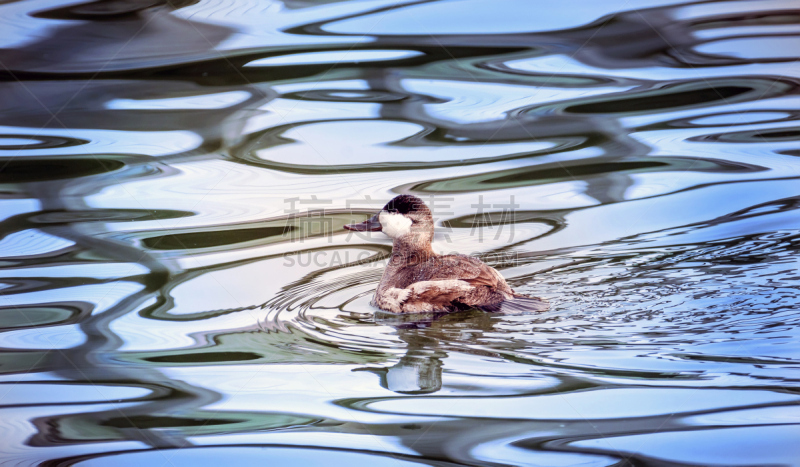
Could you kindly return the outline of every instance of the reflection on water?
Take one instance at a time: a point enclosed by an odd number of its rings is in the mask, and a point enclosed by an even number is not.
[[[578,0],[557,4],[512,0],[221,1],[99,0],[84,3],[33,0],[0,4],[0,328],[0,426],[3,465],[116,465],[218,463],[301,465],[800,465],[798,265],[800,238],[798,47],[800,9],[788,0],[594,2]],[[471,310],[443,316],[392,316],[368,305],[391,247],[386,238],[349,234],[342,225],[365,218],[398,192],[421,195],[433,207],[439,251],[472,252],[494,262],[515,288],[550,299],[552,310],[538,315],[493,315]]]

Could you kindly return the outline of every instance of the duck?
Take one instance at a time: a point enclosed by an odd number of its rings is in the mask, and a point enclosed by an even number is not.
[[[451,312],[465,309],[474,308],[488,312],[518,313],[546,311],[549,307],[548,301],[514,292],[498,271],[474,257],[460,254],[440,255],[433,251],[434,222],[431,210],[421,199],[413,195],[403,194],[392,199],[376,214],[364,222],[345,225],[346,230],[357,231],[382,232],[393,240],[391,257],[383,273],[371,303],[375,307],[391,313]]]

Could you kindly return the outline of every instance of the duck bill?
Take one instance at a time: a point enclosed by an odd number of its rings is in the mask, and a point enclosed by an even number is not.
[[[343,227],[348,230],[359,231],[381,231],[382,227],[378,219],[378,215],[376,214],[369,219],[363,222],[354,224],[348,224]]]

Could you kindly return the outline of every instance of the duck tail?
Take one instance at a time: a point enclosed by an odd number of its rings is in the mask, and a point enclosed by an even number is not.
[[[521,314],[547,311],[550,307],[548,301],[542,298],[529,296],[515,293],[513,297],[505,300],[493,305],[486,305],[479,307],[486,312],[494,312],[508,314]]]

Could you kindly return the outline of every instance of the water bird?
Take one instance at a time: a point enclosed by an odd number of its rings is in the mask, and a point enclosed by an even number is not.
[[[404,194],[396,197],[387,203],[380,212],[363,222],[344,226],[347,230],[360,231],[380,231],[393,239],[392,256],[382,276],[372,301],[372,305],[393,313],[448,312],[471,308],[475,308],[490,312],[516,313],[547,310],[550,306],[546,300],[517,293],[513,291],[499,272],[476,258],[462,254],[440,255],[434,252],[431,246],[434,232],[434,223],[431,211],[419,197]]]

